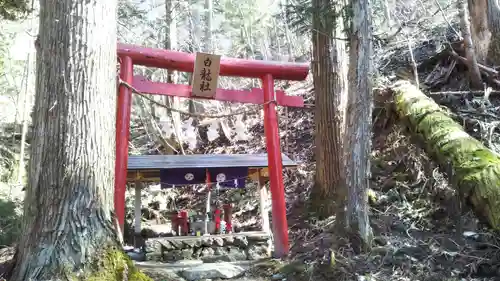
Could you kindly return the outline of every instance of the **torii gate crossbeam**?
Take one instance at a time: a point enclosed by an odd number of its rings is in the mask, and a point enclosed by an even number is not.
[[[300,64],[226,58],[222,57],[220,64],[220,76],[235,76],[249,78],[258,78],[262,80],[263,89],[253,89],[249,91],[218,89],[213,100],[259,104],[263,104],[264,110],[264,125],[268,158],[269,175],[272,204],[272,221],[276,256],[281,257],[288,255],[289,249],[285,199],[279,131],[276,108],[277,104],[283,106],[304,107],[304,103],[302,97],[288,96],[282,91],[274,91],[274,79],[302,81],[306,79],[309,71],[309,64]],[[148,81],[143,77],[133,76],[133,66],[138,65],[161,68],[186,72],[193,72],[195,59],[195,55],[176,51],[149,48],[118,43],[117,52],[120,62],[120,78],[141,92],[146,93],[191,98],[191,87],[186,85],[170,84]],[[132,90],[120,84],[117,109],[116,134],[115,194],[114,200],[116,216],[123,231],[125,213],[125,196],[128,156],[128,145],[130,133],[130,119],[132,99]]]

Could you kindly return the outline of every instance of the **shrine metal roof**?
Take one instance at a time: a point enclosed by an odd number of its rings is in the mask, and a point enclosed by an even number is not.
[[[129,155],[128,162],[128,170],[146,170],[163,169],[186,168],[217,168],[238,167],[263,168],[268,166],[267,154],[197,154],[193,155]],[[282,154],[282,162],[284,167],[290,167],[297,166],[297,164],[284,154]]]

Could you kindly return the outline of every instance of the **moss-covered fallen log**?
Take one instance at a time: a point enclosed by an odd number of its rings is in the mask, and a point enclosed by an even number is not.
[[[441,165],[451,165],[454,171],[453,180],[455,187],[472,205],[477,215],[485,220],[495,229],[500,229],[500,159],[499,155],[487,148],[479,141],[467,134],[459,124],[449,117],[448,113],[416,87],[405,81],[399,81],[392,86],[396,110],[400,117],[407,121],[411,131],[425,141],[425,150]]]

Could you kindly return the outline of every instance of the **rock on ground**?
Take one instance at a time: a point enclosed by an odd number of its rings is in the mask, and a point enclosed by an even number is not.
[[[181,272],[182,277],[189,281],[193,281],[207,279],[218,279],[216,278],[228,279],[237,277],[241,275],[246,271],[243,267],[229,263],[220,262],[222,263],[210,263],[204,264],[185,270]]]
[[[141,269],[142,273],[143,272],[155,281],[185,281],[185,279],[179,276],[173,271],[168,269],[156,268],[147,268],[145,269]]]

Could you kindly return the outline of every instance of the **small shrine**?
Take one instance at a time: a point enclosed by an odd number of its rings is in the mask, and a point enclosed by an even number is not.
[[[155,184],[159,183],[162,189],[175,188],[197,185],[205,185],[206,205],[203,210],[196,210],[180,209],[170,213],[170,232],[164,237],[150,238],[140,243],[146,245],[146,254],[148,259],[166,262],[182,259],[201,259],[207,262],[214,261],[223,256],[229,261],[255,259],[260,255],[269,255],[271,250],[271,234],[269,220],[269,205],[268,191],[265,184],[269,176],[267,154],[205,154],[203,155],[148,155],[138,156],[130,155],[128,161],[127,182],[135,185],[135,193],[134,232],[138,238],[141,232],[141,211],[142,207],[141,192],[145,183]],[[263,227],[260,231],[244,232],[236,232],[232,220],[233,202],[221,202],[216,198],[221,190],[234,189],[244,189],[249,181],[255,181],[259,186],[260,203],[259,210]],[[286,168],[291,168],[297,166],[287,155],[282,155],[282,165]]]
[[[278,106],[301,108],[305,106],[302,96],[289,95],[283,90],[275,89],[275,80],[304,81],[309,74],[309,63],[302,64],[230,58],[215,54],[200,53],[192,54],[169,50],[117,43],[117,54],[120,67],[116,120],[116,147],[114,204],[118,227],[123,231],[125,219],[125,197],[127,182],[135,182],[139,191],[142,180],[153,179],[165,186],[179,186],[183,183],[205,181],[210,191],[222,188],[243,188],[244,182],[240,177],[246,172],[248,177],[260,181],[268,178],[271,192],[273,225],[272,237],[275,257],[284,258],[288,256],[290,250],[283,175],[283,166],[294,166],[293,162],[281,153],[279,126]],[[200,155],[178,156],[133,156],[129,159],[130,122],[133,93],[144,95],[159,95],[193,99],[204,99],[236,103],[254,104],[262,107],[264,134],[267,154],[249,155]],[[177,216],[173,215],[172,219],[179,235],[200,234],[200,236],[175,236],[179,237],[203,237],[214,232],[220,235],[232,235],[231,204],[225,204],[222,208],[216,207],[212,213],[209,205],[205,213],[196,218],[181,210]],[[140,76],[134,75],[134,66],[157,68],[193,73],[192,85],[166,83]],[[242,90],[220,88],[217,81],[220,76],[225,76],[260,79],[262,87]],[[268,219],[264,224],[264,230],[269,233]],[[267,218],[267,210],[262,217]],[[268,197],[261,196],[263,201]],[[136,213],[141,209],[136,207]],[[210,71],[210,78],[206,75]]]

